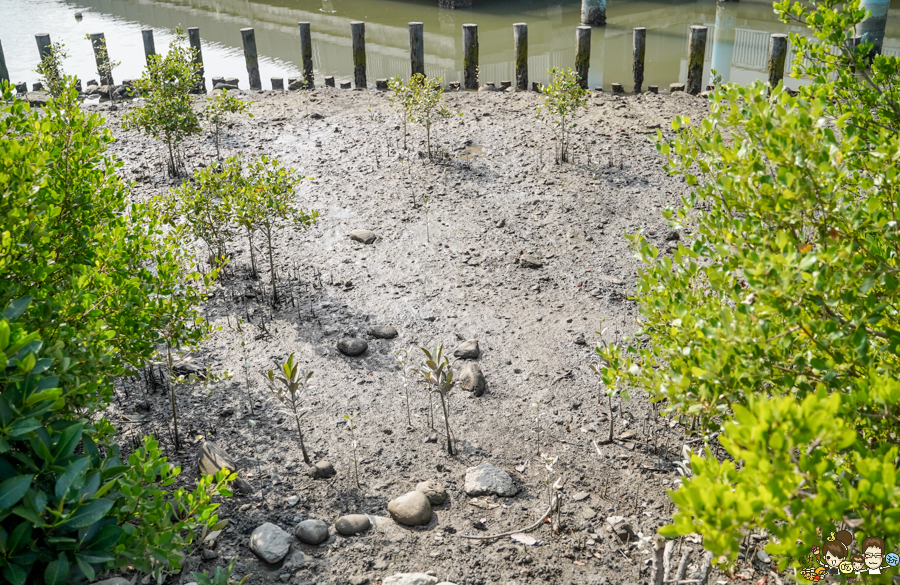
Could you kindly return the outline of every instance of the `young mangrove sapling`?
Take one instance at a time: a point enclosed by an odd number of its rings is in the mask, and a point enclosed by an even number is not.
[[[294,362],[293,352],[281,367],[283,374],[277,375],[271,369],[264,375],[271,389],[282,403],[289,407],[294,416],[297,427],[298,435],[304,461],[307,465],[311,465],[311,461],[305,448],[300,420],[306,414],[307,409],[300,408],[300,401],[309,388],[307,384],[313,373],[302,370]]]

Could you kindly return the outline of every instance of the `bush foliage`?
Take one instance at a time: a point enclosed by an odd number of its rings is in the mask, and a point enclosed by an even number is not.
[[[660,133],[656,146],[667,158],[669,171],[695,187],[680,208],[665,212],[671,226],[689,235],[669,257],[638,234],[631,241],[642,266],[636,299],[643,319],[640,341],[625,350],[612,346],[599,351],[608,363],[602,373],[608,386],[623,382],[642,387],[669,412],[696,417],[708,441],[715,432],[729,456],[720,461],[709,450],[692,458],[693,477],[671,495],[679,510],[664,535],[700,533],[708,550],[735,558],[747,529],[762,528],[773,536],[765,550],[781,556],[783,564],[807,555],[820,527],[827,534],[841,520],[856,529],[856,538],[900,534],[900,494],[898,460],[900,409],[900,314],[900,234],[896,212],[900,203],[900,59],[879,55],[869,62],[872,45],[853,46],[854,26],[866,16],[856,0],[843,4],[830,0],[808,4],[787,0],[775,6],[784,19],[799,19],[811,29],[812,38],[791,35],[797,56],[793,74],[814,79],[795,96],[759,83],[746,87],[727,85],[714,91],[709,117],[693,126],[684,118],[672,122],[678,137],[666,142]]]

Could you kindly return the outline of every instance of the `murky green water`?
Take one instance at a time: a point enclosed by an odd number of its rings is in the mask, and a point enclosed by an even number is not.
[[[13,81],[37,81],[33,70],[39,59],[33,34],[47,31],[53,40],[65,42],[71,55],[66,69],[86,79],[97,77],[87,33],[104,32],[112,59],[122,61],[114,76],[118,79],[139,77],[144,61],[140,27],[154,27],[157,51],[163,51],[176,25],[200,27],[207,76],[236,76],[244,87],[248,86],[239,28],[255,27],[264,89],[270,87],[269,78],[298,75],[300,48],[296,22],[311,21],[317,84],[328,74],[346,82],[351,80],[350,20],[365,20],[369,84],[378,78],[409,74],[408,21],[422,21],[425,28],[426,74],[449,80],[462,80],[462,23],[479,24],[481,82],[497,82],[513,79],[513,22],[529,23],[529,68],[531,81],[545,81],[549,67],[574,65],[575,29],[580,19],[580,0],[475,0],[473,10],[445,10],[437,8],[437,0],[80,0],[0,0],[0,38]],[[590,80],[591,87],[619,82],[630,88],[632,76],[632,28],[647,27],[645,84],[664,86],[686,78],[687,36],[689,25],[708,26],[707,69],[715,67],[727,81],[748,82],[764,76],[769,33],[778,32],[804,32],[805,28],[778,23],[770,2],[755,0],[722,3],[714,0],[608,0],[608,26],[593,28]],[[900,0],[892,0],[883,51],[900,56]],[[81,22],[74,18],[76,10],[84,13]]]

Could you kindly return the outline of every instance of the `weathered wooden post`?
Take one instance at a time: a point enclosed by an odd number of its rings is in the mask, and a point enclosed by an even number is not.
[[[365,35],[365,23],[360,21],[353,21],[351,25],[352,48],[354,72],[354,80],[356,88],[367,89],[366,68]]]
[[[582,24],[591,26],[606,25],[606,0],[582,0],[581,17]]]
[[[688,63],[687,81],[685,90],[692,95],[698,95],[703,87],[705,53],[705,49],[707,36],[707,27],[695,25],[690,27],[690,33]]]
[[[193,59],[193,63],[199,66],[198,71],[198,79],[194,91],[196,93],[206,93],[206,88],[202,55],[199,27],[188,27],[188,33],[189,43],[194,52]]]
[[[888,12],[890,5],[890,0],[861,0],[860,4],[860,8],[866,9],[871,12],[870,16],[865,20],[859,24],[857,30],[862,37],[862,42],[871,42],[874,46],[873,53],[880,54],[882,50]]]
[[[579,78],[579,84],[584,89],[588,89],[588,74],[590,62],[591,42],[591,26],[579,26],[576,30],[576,47],[575,70]]]
[[[50,55],[51,48],[51,44],[50,35],[47,33],[39,33],[35,35],[36,42],[39,51],[39,55],[41,62]]]
[[[783,80],[784,74],[785,61],[787,50],[787,35],[783,34],[772,34],[770,38],[767,67],[768,73],[768,84],[772,90]]]
[[[516,88],[524,92],[528,87],[528,25],[525,23],[517,23],[513,25],[514,33],[515,59],[515,70]]]
[[[422,22],[411,22],[408,24],[409,32],[410,58],[411,64],[411,76],[418,74],[425,75],[424,60],[424,26]]]
[[[634,84],[633,89],[633,93],[641,93],[644,77],[644,70],[646,43],[646,27],[637,27],[633,29],[633,80]]]
[[[10,82],[9,74],[4,55],[2,47],[2,43],[0,43],[0,81],[5,81]]]
[[[142,35],[146,61],[149,63],[149,57],[156,54],[154,37],[152,28],[146,27],[142,29]]]
[[[463,34],[464,56],[463,64],[464,76],[464,88],[468,90],[478,90],[478,84],[479,47],[478,43],[477,24],[462,24]]]
[[[327,87],[335,87],[335,80],[333,76],[326,76],[324,79],[326,88]]]
[[[112,91],[111,87],[115,85],[112,75],[112,69],[106,45],[104,33],[95,33],[90,35],[90,39],[93,47],[97,67],[101,78],[101,84],[106,85],[110,87],[110,92]]]
[[[300,41],[304,84],[309,89],[314,88],[314,79],[312,53],[311,30],[309,22],[298,22]]]
[[[255,33],[253,28],[245,28],[240,30],[242,37],[245,60],[249,78],[249,83],[250,89],[261,90],[261,83],[255,37]]]

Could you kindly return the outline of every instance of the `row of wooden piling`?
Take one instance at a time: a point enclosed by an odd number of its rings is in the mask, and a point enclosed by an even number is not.
[[[704,86],[707,26],[690,26],[687,84],[671,84],[670,91],[682,90],[697,95]],[[474,24],[463,24],[463,89],[474,90],[479,88],[478,72],[479,60],[478,26]],[[365,22],[354,21],[350,23],[353,71],[353,82],[357,88],[368,88],[366,64]],[[516,23],[513,27],[515,86],[518,90],[528,90],[528,24]],[[299,22],[298,27],[301,49],[302,79],[289,81],[291,89],[303,88],[312,89],[315,85],[313,71],[311,29],[309,22]],[[767,64],[768,82],[773,88],[783,79],[788,36],[782,34],[771,34]],[[577,26],[575,68],[582,88],[587,88],[590,63],[592,26]],[[241,33],[250,89],[262,89],[254,28],[243,28]],[[646,27],[633,28],[633,93],[641,93],[643,88],[646,47]],[[424,25],[420,22],[410,22],[409,27],[410,68],[411,75],[424,74]],[[113,86],[111,71],[102,64],[110,62],[103,33],[90,34],[102,84]],[[206,92],[199,27],[187,28],[189,44],[195,51],[195,61],[199,66],[200,76],[196,90]],[[148,59],[156,52],[152,29],[146,28],[142,30],[145,54]],[[50,34],[42,33],[35,35],[41,60],[50,52]],[[0,79],[9,79],[0,44]],[[621,84],[614,83],[613,91],[624,92]],[[326,78],[326,85],[334,87],[334,78]],[[378,87],[384,85],[384,80],[379,80]],[[651,85],[648,90],[653,91],[658,89]]]

